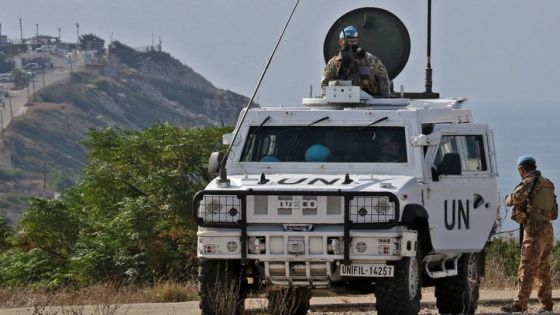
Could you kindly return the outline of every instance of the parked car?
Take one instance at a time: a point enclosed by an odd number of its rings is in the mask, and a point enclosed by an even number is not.
[[[12,73],[1,73],[0,76],[0,82],[11,82],[13,80]]]
[[[38,70],[42,68],[40,64],[33,62],[29,63],[28,63],[23,66],[23,69],[28,70]]]
[[[57,48],[55,45],[44,45],[36,49],[36,52],[41,53],[49,53],[53,51],[53,50]]]
[[[55,50],[50,53],[60,56],[65,56],[68,52],[69,51],[61,48],[56,48]]]

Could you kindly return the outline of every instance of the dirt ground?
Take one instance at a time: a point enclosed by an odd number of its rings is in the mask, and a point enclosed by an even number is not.
[[[199,315],[198,302],[184,302],[176,303],[109,305],[77,306],[45,307],[6,309],[0,309],[0,315],[16,315],[39,314],[49,315],[60,314],[78,314],[144,315],[160,314],[165,315]],[[367,315],[376,314],[371,303],[375,300],[372,295],[361,295],[357,296],[313,297],[311,303],[312,303],[310,315]],[[515,291],[511,290],[481,290],[481,300],[476,314],[504,314],[499,308],[510,303]],[[420,314],[438,314],[432,289],[427,289],[423,291],[422,309]],[[264,314],[263,310],[266,309],[266,301],[262,299],[249,299],[246,304],[247,314]],[[553,314],[560,314],[560,290],[553,290],[553,296],[556,303]],[[536,313],[540,307],[534,298],[530,307],[529,313]],[[533,292],[533,299],[537,293]]]

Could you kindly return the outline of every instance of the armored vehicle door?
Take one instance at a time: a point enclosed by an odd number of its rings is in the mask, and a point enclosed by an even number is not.
[[[449,251],[476,252],[482,249],[494,225],[497,213],[497,169],[492,131],[485,125],[441,125],[434,128],[434,132],[429,136],[429,144],[425,160],[425,175],[427,187],[424,194],[424,204],[429,216],[430,232],[434,250],[441,252]]]

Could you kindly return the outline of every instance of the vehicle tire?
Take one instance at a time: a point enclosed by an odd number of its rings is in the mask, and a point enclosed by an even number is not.
[[[272,315],[305,315],[310,307],[311,290],[308,288],[304,288],[288,287],[290,288],[273,289],[267,293],[268,301],[268,312]]]
[[[199,306],[201,310],[201,315],[239,315],[243,313],[244,309],[244,302],[246,295],[246,279],[244,271],[239,261],[219,260],[213,260],[201,259],[199,267],[199,281],[198,290],[200,298]]]
[[[376,282],[375,287],[376,308],[379,315],[399,314],[402,315],[415,315],[419,313],[420,307],[422,280],[422,263],[423,255],[419,241],[416,257],[406,257],[395,264],[395,274],[393,278],[381,278]]]
[[[436,304],[441,314],[473,314],[476,312],[479,295],[480,279],[482,267],[481,265],[482,257],[481,253],[464,253],[459,260],[458,275],[456,276],[436,280],[436,290],[435,288]]]

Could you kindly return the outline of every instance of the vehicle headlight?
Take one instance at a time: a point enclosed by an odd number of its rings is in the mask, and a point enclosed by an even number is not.
[[[201,200],[198,209],[198,216],[207,222],[228,223],[236,223],[240,220],[241,206],[241,201],[237,196],[225,195],[205,195]]]
[[[389,196],[355,196],[350,202],[350,219],[355,223],[372,223],[387,222],[395,219],[395,203],[390,200]]]

